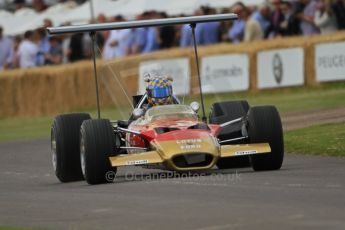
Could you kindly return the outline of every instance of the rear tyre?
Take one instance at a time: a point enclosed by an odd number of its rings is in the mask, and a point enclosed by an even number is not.
[[[209,117],[210,123],[215,124],[219,124],[245,116],[246,116],[247,112],[249,109],[249,105],[247,101],[241,100],[243,101],[230,101],[215,103],[212,105],[211,110]],[[239,157],[223,158],[218,160],[217,165],[219,169],[237,168],[244,167],[249,167],[250,165],[249,156],[237,156]],[[232,126],[226,127],[221,131],[218,137],[221,140],[225,140],[238,137],[242,135],[242,123],[239,123]],[[232,144],[236,144],[243,143],[243,141],[236,142],[232,142]]]
[[[57,116],[54,120],[51,130],[51,139],[52,161],[54,170],[57,177],[61,182],[68,182],[82,180],[83,178],[80,162],[79,153],[80,152],[79,145],[79,132],[81,124],[85,120],[91,119],[90,115],[85,113],[79,113],[77,114],[66,114]]]
[[[120,141],[118,137],[115,133],[111,124],[109,120],[105,119],[99,119],[95,120],[90,120],[83,122],[80,131],[81,135],[80,142],[80,159],[83,173],[84,177],[88,184],[96,184],[107,183],[112,182],[116,174],[117,168],[111,166],[109,158],[114,153],[118,152],[119,144]]]
[[[257,106],[250,109],[248,113],[248,132],[250,143],[269,143],[271,149],[271,153],[259,155],[254,155],[250,156],[252,166],[255,171],[268,170],[277,170],[281,168],[284,156],[284,148],[283,133],[281,121],[280,116],[277,110],[274,106]]]

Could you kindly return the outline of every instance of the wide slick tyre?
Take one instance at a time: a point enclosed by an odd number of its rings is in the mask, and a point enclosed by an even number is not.
[[[255,155],[250,156],[252,166],[255,171],[270,170],[277,170],[281,168],[283,162],[284,156],[284,148],[283,131],[280,116],[277,110],[274,106],[258,106],[256,107],[252,107],[248,112],[248,122],[247,126],[250,143],[269,143],[271,149],[271,153]]]
[[[80,140],[80,158],[82,167],[82,171],[85,179],[87,183],[92,185],[97,184],[112,182],[116,173],[117,169],[116,167],[112,167],[108,158],[118,151],[119,140],[115,134],[111,124],[109,120],[105,119],[98,119],[96,120],[90,120],[83,122],[80,131],[81,135]]]
[[[69,182],[74,181],[83,180],[83,176],[82,174],[79,155],[80,155],[79,142],[80,127],[83,121],[86,120],[91,119],[90,115],[85,113],[78,113],[74,114],[65,114],[57,116],[54,120],[51,129],[51,139],[52,161],[54,170],[57,177],[61,182]]]
[[[247,101],[242,100],[238,101],[229,101],[214,103],[211,108],[211,111],[209,117],[210,123],[215,124],[219,124],[242,117],[246,116],[248,111],[250,107]],[[245,167],[249,167],[250,165],[249,156],[240,156],[236,157],[218,159],[217,166],[220,169],[238,168]],[[221,140],[225,140],[234,138],[238,137],[242,135],[241,130],[242,123],[237,123],[239,124],[228,127],[225,127],[221,132],[217,138]],[[236,142],[232,142],[231,144],[235,144],[244,143],[241,141]]]

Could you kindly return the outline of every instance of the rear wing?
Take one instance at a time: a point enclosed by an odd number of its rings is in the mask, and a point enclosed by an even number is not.
[[[238,18],[236,14],[219,14],[215,15],[195,16],[186,17],[182,17],[162,19],[142,20],[123,22],[104,23],[96,24],[77,25],[73,26],[51,27],[47,28],[49,34],[77,33],[92,32],[102,31],[107,30],[115,30],[136,28],[143,27],[150,27],[163,26],[183,24],[194,24],[207,22],[222,21],[236,20]]]

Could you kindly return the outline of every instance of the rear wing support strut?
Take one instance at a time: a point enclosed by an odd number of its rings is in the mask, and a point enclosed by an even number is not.
[[[96,58],[96,39],[95,35],[96,33],[97,32],[93,31],[89,33],[92,43],[91,41],[91,47],[93,63],[94,75],[95,83],[96,93],[96,97],[97,109],[98,119],[100,119],[101,118],[100,113],[99,93],[98,79],[97,75]]]
[[[202,86],[200,73],[199,62],[198,52],[197,50],[196,37],[195,33],[196,23],[191,23],[190,26],[192,30],[193,42],[195,56],[197,69],[198,80],[200,93],[200,96],[202,108],[202,121],[206,123],[207,123],[207,119],[205,114],[205,110],[204,101],[202,90]]]

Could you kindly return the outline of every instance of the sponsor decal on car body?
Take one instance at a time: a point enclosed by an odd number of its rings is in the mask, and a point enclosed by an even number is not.
[[[258,153],[257,150],[247,150],[245,151],[239,151],[235,152],[235,155],[239,156],[244,155],[249,155]]]
[[[133,160],[131,161],[127,161],[127,165],[137,165],[148,164],[149,162],[149,160]]]

